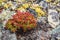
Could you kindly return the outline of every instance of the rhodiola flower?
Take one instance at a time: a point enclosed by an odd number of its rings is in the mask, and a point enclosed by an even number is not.
[[[21,29],[22,28],[25,33],[27,30],[30,30],[36,27],[37,23],[36,25],[37,22],[36,19],[31,13],[27,12],[23,12],[17,11],[17,13],[11,17],[13,18],[11,19],[9,19],[6,24],[6,28],[12,31],[12,32],[16,32],[18,30],[16,29]]]

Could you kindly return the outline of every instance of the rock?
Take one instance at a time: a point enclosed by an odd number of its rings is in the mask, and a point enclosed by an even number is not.
[[[53,10],[49,9],[48,12],[48,21],[50,25],[54,28],[56,28],[57,25],[59,25],[59,15],[57,11],[55,10]]]

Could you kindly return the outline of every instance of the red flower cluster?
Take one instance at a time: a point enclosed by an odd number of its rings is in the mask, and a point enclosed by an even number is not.
[[[18,28],[19,29],[22,28],[25,33],[27,30],[30,30],[36,27],[36,23],[37,23],[36,19],[31,13],[27,12],[23,12],[17,11],[17,12],[14,16],[13,14],[13,18],[8,20],[8,22],[6,24],[6,28],[11,30],[12,32],[16,32]]]

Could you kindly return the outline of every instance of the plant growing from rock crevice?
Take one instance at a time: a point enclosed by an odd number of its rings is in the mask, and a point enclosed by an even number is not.
[[[13,32],[19,31],[17,30],[19,29],[23,28],[21,29],[25,32],[28,30],[30,30],[36,27],[37,23],[36,19],[31,13],[27,12],[23,12],[17,11],[17,13],[11,17],[13,18],[11,19],[9,19],[6,24],[6,27],[4,28],[11,30]]]

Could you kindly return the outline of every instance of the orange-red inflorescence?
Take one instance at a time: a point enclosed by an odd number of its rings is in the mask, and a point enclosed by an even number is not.
[[[11,19],[9,19],[6,24],[6,28],[12,31],[12,32],[16,32],[18,28],[19,29],[22,28],[25,33],[27,30],[30,30],[36,27],[37,23],[36,18],[29,12],[23,12],[17,11],[17,13],[11,17],[13,18]]]

